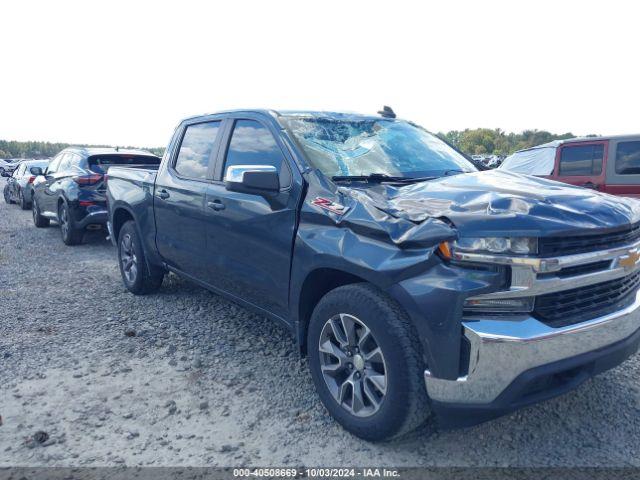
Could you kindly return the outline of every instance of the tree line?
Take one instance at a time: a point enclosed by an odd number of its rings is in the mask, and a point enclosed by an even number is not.
[[[516,151],[532,147],[555,140],[560,140],[575,137],[571,132],[560,134],[555,134],[542,130],[526,130],[520,133],[507,133],[500,129],[496,129],[478,128],[479,129],[466,129],[462,131],[455,130],[447,132],[439,132],[437,135],[463,152],[470,155],[480,154],[508,155]],[[596,135],[587,135],[591,137]]]
[[[89,147],[111,147],[108,145],[94,145],[44,142],[40,141],[12,141],[0,140],[0,158],[6,159],[13,158],[31,158],[36,159],[49,158],[54,156],[62,150],[70,146]],[[163,147],[154,147],[150,148],[142,148],[158,156],[162,156],[164,149]],[[123,148],[139,148],[137,147],[120,147]]]
[[[555,140],[571,138],[575,136],[571,133],[555,134],[542,130],[526,130],[520,133],[507,133],[500,129],[477,128],[477,129],[454,130],[447,132],[439,132],[437,135],[468,155],[482,154],[508,155],[516,151],[535,146]],[[63,149],[72,145],[67,143],[56,143],[36,141],[28,141],[24,142],[0,140],[0,158],[48,158],[53,156]],[[164,153],[164,148],[160,147],[144,148],[160,157]],[[87,147],[106,147],[109,145],[75,145]]]

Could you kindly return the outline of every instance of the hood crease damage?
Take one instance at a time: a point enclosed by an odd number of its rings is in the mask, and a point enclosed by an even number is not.
[[[462,236],[546,236],[593,234],[593,230],[612,230],[627,227],[640,221],[640,202],[633,199],[612,196],[595,191],[548,180],[502,171],[493,170],[452,176],[405,186],[385,184],[339,187],[333,198],[345,207],[343,215],[323,212],[323,217],[329,216],[338,225],[372,237],[386,236],[395,244],[404,248],[432,247],[443,241]]]

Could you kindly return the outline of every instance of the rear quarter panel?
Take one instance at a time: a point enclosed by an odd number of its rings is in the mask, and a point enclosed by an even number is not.
[[[119,210],[126,210],[134,220],[143,243],[147,259],[153,263],[160,263],[155,243],[155,234],[156,230],[153,209],[155,177],[158,171],[154,168],[141,168],[111,167],[109,171],[109,175],[107,183],[107,199],[109,215],[109,220],[113,226],[114,217]]]

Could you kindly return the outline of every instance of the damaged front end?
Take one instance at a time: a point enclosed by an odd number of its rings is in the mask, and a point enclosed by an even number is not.
[[[627,357],[638,346],[640,265],[640,202],[511,172],[466,170],[458,156],[421,139],[414,153],[427,145],[430,150],[429,167],[408,163],[406,145],[399,150],[395,142],[404,134],[373,119],[349,125],[345,132],[333,125],[331,117],[318,124],[299,126],[294,134],[307,156],[318,155],[317,168],[305,171],[308,188],[301,210],[295,246],[292,285],[302,285],[308,273],[321,269],[339,270],[373,284],[393,297],[409,315],[422,344],[427,368],[424,380],[435,409],[444,415],[449,410],[474,412],[469,423],[496,416],[529,403],[558,394]],[[390,154],[402,151],[395,164]],[[367,170],[374,163],[380,171],[372,172]],[[603,354],[597,358],[590,354],[594,349]]]

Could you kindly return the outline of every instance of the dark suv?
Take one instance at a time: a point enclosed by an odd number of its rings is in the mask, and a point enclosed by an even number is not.
[[[107,171],[112,166],[144,166],[159,165],[160,158],[144,150],[128,150],[113,148],[87,148],[71,147],[62,151],[53,159],[45,170],[34,168],[34,173],[38,174],[33,183],[34,187],[32,206],[33,218],[36,227],[47,227],[52,219],[60,224],[63,242],[68,245],[75,245],[81,243],[85,230],[103,228],[107,221],[106,196],[105,198]]]

